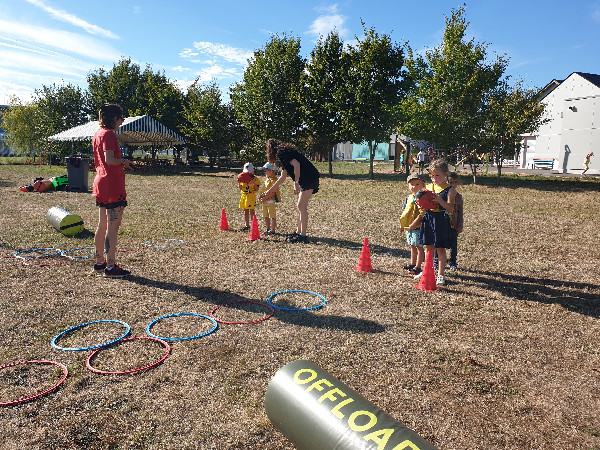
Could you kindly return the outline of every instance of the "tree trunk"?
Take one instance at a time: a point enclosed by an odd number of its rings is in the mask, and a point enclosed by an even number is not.
[[[375,154],[374,148],[376,148],[373,141],[369,141],[369,150],[370,160],[369,175],[369,179],[374,180],[374,173],[373,169],[374,161],[374,152]]]
[[[405,152],[405,158],[404,158],[406,169],[406,173],[407,177],[409,176],[410,172],[410,163],[412,156],[411,144],[407,141]]]
[[[332,177],[333,175],[332,165],[333,153],[333,146],[329,146],[328,149],[327,155],[328,155],[329,176]]]

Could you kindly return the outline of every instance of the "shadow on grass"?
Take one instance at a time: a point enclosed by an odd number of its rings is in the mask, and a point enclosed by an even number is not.
[[[501,273],[462,269],[459,273],[461,279],[470,281],[485,289],[498,291],[507,296],[518,300],[533,301],[548,304],[559,304],[570,311],[596,318],[600,318],[600,286],[588,283],[580,283],[549,279],[509,275]]]
[[[385,331],[385,327],[373,321],[349,317],[318,314],[312,311],[288,311],[276,309],[274,316],[281,322],[299,326],[323,329],[333,329],[368,334],[377,334]],[[203,301],[212,306],[221,305],[232,302],[239,302],[258,301],[240,295],[205,287],[195,287],[172,283],[159,281],[132,275],[124,280],[141,285],[170,291],[183,292],[194,297],[199,301]],[[247,304],[241,303],[238,309],[244,309]],[[236,305],[230,305],[227,307],[236,307]],[[257,300],[263,304],[267,302]]]
[[[310,235],[309,237],[310,243],[321,243],[327,245],[353,250],[362,250],[363,241],[357,242],[333,238],[329,238]],[[393,248],[379,245],[369,242],[369,249],[372,256],[375,254],[386,254],[390,256],[401,258],[410,258],[410,251],[405,249]]]
[[[516,189],[520,188],[554,192],[600,192],[600,183],[594,180],[577,178],[568,178],[549,176],[522,176],[514,174],[507,174],[502,176],[499,181],[497,176],[493,175],[477,175],[477,185],[481,186],[511,188]],[[471,176],[462,176],[461,179],[463,185],[472,185],[473,181]]]

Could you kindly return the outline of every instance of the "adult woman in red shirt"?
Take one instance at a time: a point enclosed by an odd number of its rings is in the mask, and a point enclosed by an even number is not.
[[[130,272],[119,267],[116,263],[117,237],[124,210],[127,205],[125,186],[125,168],[131,168],[130,160],[122,158],[121,151],[115,132],[118,131],[124,120],[122,108],[116,104],[104,104],[99,111],[99,123],[101,128],[95,133],[92,143],[96,173],[93,185],[92,194],[96,199],[96,204],[99,208],[99,221],[95,236],[95,250],[96,262],[93,269],[98,274],[103,273],[105,277],[121,278],[130,274]],[[106,259],[103,255],[106,251]]]

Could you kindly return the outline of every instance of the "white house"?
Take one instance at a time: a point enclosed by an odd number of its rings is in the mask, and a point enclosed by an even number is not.
[[[600,174],[600,75],[575,72],[562,81],[554,80],[544,87],[540,93],[540,98],[547,106],[546,114],[549,122],[538,129],[534,136],[525,136],[521,159],[521,167],[530,168],[550,162],[552,169],[561,173],[581,173],[583,169],[583,162],[586,154],[593,150],[597,155],[592,158],[588,174]]]

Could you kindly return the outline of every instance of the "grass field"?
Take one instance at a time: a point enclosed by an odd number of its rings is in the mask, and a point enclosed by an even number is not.
[[[234,172],[211,171],[170,174],[127,174],[128,201],[120,236],[119,264],[133,271],[130,279],[110,280],[92,275],[90,259],[42,258],[15,266],[14,252],[38,248],[72,249],[92,246],[98,211],[90,194],[65,192],[23,193],[18,188],[36,177],[65,174],[65,167],[0,166],[0,313],[0,365],[23,360],[48,359],[66,364],[70,374],[59,389],[26,404],[1,407],[2,448],[288,449],[294,447],[268,420],[262,403],[269,381],[289,361],[305,359],[316,363],[441,449],[600,449],[600,296],[598,240],[600,182],[584,179],[514,177],[479,177],[477,186],[465,172],[461,189],[465,204],[465,230],[459,239],[459,271],[448,276],[449,284],[430,294],[413,288],[415,281],[401,270],[410,252],[399,230],[400,207],[407,192],[404,175],[394,174],[388,164],[376,165],[376,181],[366,181],[367,164],[335,164],[333,178],[321,178],[321,190],[310,203],[310,245],[286,244],[281,234],[250,243],[247,232],[219,232],[220,209],[225,208],[233,231],[243,226]],[[145,325],[162,315],[188,312],[208,315],[215,306],[242,300],[265,302],[270,293],[287,289],[304,289],[322,294],[327,300],[325,307],[308,312],[278,311],[269,320],[249,325],[220,324],[216,332],[200,339],[173,342],[170,356],[157,367],[131,375],[98,375],[85,369],[86,352],[53,350],[49,341],[63,330],[88,321],[116,318],[131,325],[131,336],[145,336]],[[30,364],[0,371],[0,402],[26,396],[59,380],[59,370]],[[138,340],[98,353],[94,366],[108,371],[142,366],[160,357],[164,350],[153,342]],[[48,225],[44,214],[53,206],[61,206],[83,217],[86,230],[77,237],[65,237]],[[187,316],[158,322],[152,331],[161,336],[188,336],[209,330],[210,321]],[[120,335],[123,327],[109,322],[67,335],[63,346],[84,347]],[[215,315],[226,321],[255,320],[267,312],[265,307],[243,304],[219,308]],[[291,184],[286,184],[278,213],[279,232],[293,232],[295,214]],[[364,238],[369,238],[374,273],[355,272]],[[144,247],[140,243],[160,239],[182,239],[184,244],[168,248]],[[313,299],[300,296],[283,300],[307,307]]]

